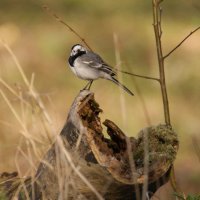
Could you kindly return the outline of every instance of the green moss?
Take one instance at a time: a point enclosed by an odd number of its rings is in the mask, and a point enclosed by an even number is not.
[[[136,149],[133,154],[134,159],[137,167],[143,167],[144,163],[144,149],[148,147],[149,165],[164,160],[165,162],[172,163],[175,158],[178,147],[178,142],[177,135],[174,131],[171,126],[163,125],[157,125],[159,126],[155,126],[149,127],[141,131],[140,131],[136,146]]]
[[[190,194],[185,198],[182,194],[174,193],[174,197],[175,195],[178,199],[183,200],[200,200],[200,195],[199,194],[197,195],[190,195]]]

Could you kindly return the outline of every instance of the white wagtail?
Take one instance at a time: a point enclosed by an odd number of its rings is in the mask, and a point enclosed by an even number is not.
[[[83,88],[89,90],[91,86],[93,81],[99,78],[101,78],[109,80],[113,82],[122,88],[131,95],[134,95],[128,88],[123,85],[114,77],[116,74],[103,60],[99,55],[93,52],[88,50],[80,44],[75,44],[77,45],[72,46],[70,56],[68,60],[70,67],[74,74],[80,78],[89,81],[87,85]]]

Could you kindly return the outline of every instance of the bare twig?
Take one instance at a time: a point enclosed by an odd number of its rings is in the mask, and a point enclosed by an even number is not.
[[[200,29],[200,26],[198,27],[189,33],[181,42],[177,45],[168,53],[162,58],[165,59],[169,56],[177,49],[187,40],[190,36]]]
[[[64,25],[73,33],[89,48],[92,52],[92,49],[91,48],[83,37],[80,36],[82,35],[78,35],[80,34],[76,31],[69,25],[65,22],[56,14],[46,5],[44,5],[42,6],[45,11],[46,11],[52,16],[59,22]]]
[[[161,24],[159,24],[160,17],[158,16],[161,16],[160,3],[163,1],[156,0],[152,0],[153,8],[153,24],[155,35],[157,51],[157,54],[159,67],[160,83],[162,95],[164,112],[165,119],[165,123],[169,125],[170,125],[170,116],[168,99],[166,85],[165,79],[164,62],[162,48],[161,37],[160,32],[161,28]]]
[[[114,68],[115,70],[123,73],[126,74],[134,76],[140,78],[152,80],[160,82],[160,79],[158,78],[147,76],[140,75],[138,74],[132,73],[122,70],[121,70]]]
[[[162,35],[162,25],[161,27],[162,23],[162,9],[160,5],[159,6],[159,19],[158,23],[159,27],[159,36],[161,39]]]
[[[161,0],[152,0],[153,12],[153,24],[155,35],[157,51],[158,62],[159,66],[160,82],[161,89],[163,102],[164,113],[165,119],[165,123],[169,125],[170,125],[170,116],[168,99],[166,85],[165,78],[164,63],[164,59],[168,56],[180,46],[189,36],[176,47],[168,54],[165,57],[163,56],[161,38],[162,34],[161,21],[161,11],[160,3],[163,1]],[[181,191],[176,182],[175,174],[174,171],[174,167],[172,166],[170,178],[171,185],[172,187],[175,192],[179,192]]]

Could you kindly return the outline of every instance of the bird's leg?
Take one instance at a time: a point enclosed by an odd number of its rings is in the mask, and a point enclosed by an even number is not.
[[[90,80],[83,89],[84,90],[90,90],[90,88],[92,84],[93,80]]]
[[[93,80],[90,80],[88,88],[89,91],[93,82]]]
[[[82,90],[86,90],[90,84],[91,81],[90,80]]]

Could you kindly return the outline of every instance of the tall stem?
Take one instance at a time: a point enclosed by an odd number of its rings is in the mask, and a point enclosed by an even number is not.
[[[158,59],[159,69],[160,83],[162,95],[163,104],[165,121],[166,124],[170,125],[170,119],[169,106],[167,92],[165,78],[164,63],[164,59],[162,50],[161,35],[162,37],[161,22],[161,10],[159,5],[161,2],[161,0],[152,0],[153,6],[153,24],[155,35],[157,51],[157,55]]]

